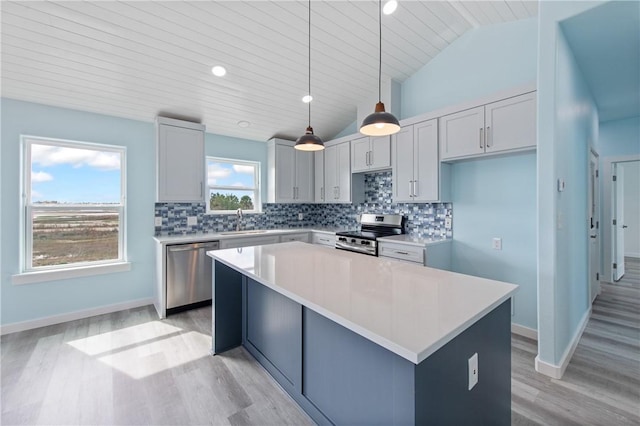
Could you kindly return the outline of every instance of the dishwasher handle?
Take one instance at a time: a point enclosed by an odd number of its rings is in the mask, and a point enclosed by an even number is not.
[[[190,251],[202,249],[211,250],[215,250],[219,249],[219,241],[212,241],[214,242],[200,243],[194,243],[175,245],[168,246],[168,251],[173,252]]]

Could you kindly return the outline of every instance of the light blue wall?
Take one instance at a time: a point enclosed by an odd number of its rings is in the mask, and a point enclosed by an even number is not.
[[[598,120],[594,101],[559,26],[559,22],[597,5],[602,2],[584,2],[561,1],[557,2],[541,2],[539,8],[538,113],[538,302],[539,360],[559,368],[589,308],[587,270],[587,163],[589,146],[595,144],[598,138]],[[566,190],[557,192],[557,182],[559,178],[566,182]]]
[[[453,271],[518,284],[520,288],[515,298],[513,322],[533,329],[537,329],[536,228],[536,153],[527,153],[513,156],[454,163],[452,171],[452,201],[454,209],[454,253],[452,264]],[[493,250],[491,244],[494,237],[502,238],[502,251]]]
[[[519,284],[521,288],[515,296],[515,314],[513,322],[533,329],[537,328],[536,305],[536,222],[535,155],[529,155],[470,161],[454,165],[452,173],[453,228],[452,263],[455,271]],[[470,31],[458,39],[402,84],[402,117],[406,118],[536,81],[537,25],[535,18],[519,21],[484,27]],[[492,237],[502,237],[503,251],[491,250]]]
[[[136,121],[2,98],[1,103],[1,132],[0,203],[2,210],[0,225],[1,245],[0,271],[1,311],[0,323],[4,325],[46,317],[153,297],[155,260],[153,240],[154,230],[155,170],[155,129],[153,123]],[[125,146],[127,150],[127,231],[128,257],[132,264],[132,271],[58,281],[12,286],[11,276],[19,272],[19,234],[20,196],[19,191],[20,173],[20,138],[22,134]],[[266,143],[207,134],[205,134],[206,155],[260,161],[263,180],[266,184]]]
[[[600,123],[599,138],[596,148],[601,160],[605,157],[614,156],[636,155],[640,153],[640,117],[632,117],[626,119],[603,122]]]
[[[2,232],[1,321],[2,325],[65,313],[152,297],[154,264],[152,239],[155,182],[154,128],[152,124],[7,99],[2,99],[1,168]],[[19,272],[19,234],[20,196],[19,192],[20,172],[20,138],[23,134],[124,146],[127,150],[127,219],[129,260],[133,263],[131,271],[58,281],[19,285],[12,285],[10,276]]]
[[[333,139],[337,139],[341,137],[351,135],[358,132],[358,123],[355,121],[348,126],[339,133],[332,138]]]
[[[406,118],[468,100],[488,95],[498,91],[530,83],[536,80],[537,42],[537,18],[529,19],[482,27],[468,31],[414,74],[402,83],[401,94],[401,117]]]

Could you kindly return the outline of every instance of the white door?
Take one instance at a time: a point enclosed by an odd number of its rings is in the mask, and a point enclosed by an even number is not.
[[[276,162],[275,173],[275,188],[276,198],[275,202],[283,202],[283,203],[295,201],[295,194],[294,190],[295,182],[295,149],[291,146],[280,144],[275,144],[275,151]]]
[[[439,119],[440,139],[440,157],[442,160],[481,154],[485,152],[484,115],[484,106],[480,106],[475,108],[444,116]]]
[[[536,93],[530,93],[485,105],[485,153],[519,149],[536,145]]]
[[[351,158],[350,156],[351,152],[349,143],[342,143],[336,146],[337,150],[336,169],[337,167],[337,195],[336,202],[344,202],[348,203],[351,202],[351,178],[352,180],[351,171]]]
[[[614,251],[613,256],[614,262],[613,277],[615,281],[621,279],[625,272],[624,265],[624,203],[624,167],[619,163],[613,163],[613,170],[614,179],[613,184],[613,202],[614,206],[613,217],[613,249]]]
[[[295,202],[314,202],[314,153],[312,152],[292,149],[295,151],[295,167],[296,171],[295,176]]]
[[[335,203],[337,198],[338,176],[338,146],[328,146],[324,151],[324,165],[325,169],[324,174],[325,183],[324,196],[324,201],[330,203]],[[347,148],[349,145],[347,142]]]
[[[369,137],[365,136],[351,141],[351,168],[354,173],[358,172],[367,171],[369,170],[369,156],[370,146]]]
[[[370,145],[371,149],[369,153],[369,169],[382,169],[391,167],[391,142],[390,136],[384,136],[380,137],[370,137]]]
[[[589,278],[590,287],[591,301],[593,302],[600,291],[599,274],[600,276],[600,257],[599,220],[599,188],[598,157],[591,151],[589,167],[590,171],[589,178],[589,209],[588,213],[589,221],[588,226],[589,238],[590,280]]]
[[[315,203],[321,203],[325,202],[324,177],[324,150],[314,152],[314,171],[315,175],[314,180],[314,195]]]

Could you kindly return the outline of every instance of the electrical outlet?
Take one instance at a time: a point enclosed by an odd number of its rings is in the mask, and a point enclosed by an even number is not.
[[[495,237],[497,238],[493,238],[492,244],[492,248],[496,250],[502,250],[502,242],[501,238]]]
[[[162,226],[162,217],[155,217],[155,226],[158,227]]]
[[[303,213],[298,213],[298,219],[299,221],[303,220],[304,216]]]
[[[478,382],[478,354],[474,352],[474,355],[468,359],[468,390],[471,390]]]
[[[450,217],[446,217],[445,220],[445,229],[451,229],[452,227],[452,219]]]
[[[187,226],[196,226],[197,224],[197,216],[191,216],[187,217]]]

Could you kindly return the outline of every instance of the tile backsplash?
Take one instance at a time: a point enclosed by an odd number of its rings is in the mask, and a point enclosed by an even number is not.
[[[358,228],[357,219],[361,213],[374,213],[401,214],[407,217],[407,233],[423,237],[452,237],[452,229],[445,229],[445,218],[452,218],[453,210],[451,203],[392,203],[392,180],[391,171],[365,174],[365,202],[360,204],[263,204],[263,212],[258,214],[245,214],[242,220],[242,229],[268,229],[306,227],[327,227]],[[155,218],[161,218],[162,226],[155,226],[155,235],[177,235],[201,233],[215,233],[235,230],[237,218],[235,214],[206,214],[206,203],[155,203]],[[197,217],[197,225],[188,225],[186,219],[191,216]],[[298,220],[298,213],[303,214],[303,220]]]

